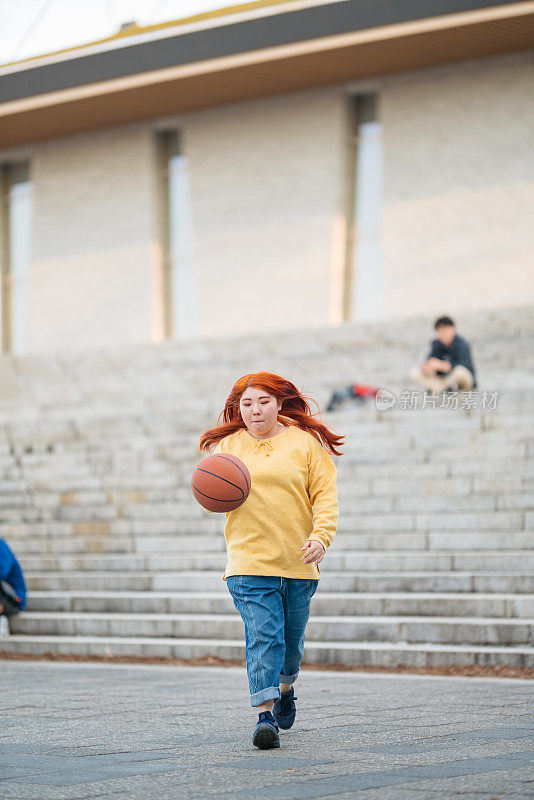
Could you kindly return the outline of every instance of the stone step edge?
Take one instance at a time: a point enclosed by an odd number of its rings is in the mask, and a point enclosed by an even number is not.
[[[453,576],[459,578],[499,578],[503,577],[534,578],[534,571],[530,570],[523,571],[513,570],[489,571],[459,570],[399,571],[343,570],[329,571],[323,569],[322,576],[334,577],[365,578],[449,578]],[[131,578],[151,577],[162,574],[167,578],[171,577],[196,578],[202,577],[222,580],[220,569],[214,570],[202,570],[181,570],[158,572],[151,570],[113,570],[113,578],[133,577]],[[25,575],[37,578],[48,577],[52,578],[65,577],[72,578],[90,576],[94,578],[100,578],[109,579],[109,571],[103,570],[89,572],[85,570],[34,570],[24,569]],[[501,556],[504,551],[500,551]]]
[[[230,613],[157,613],[115,612],[27,611],[23,611],[20,616],[28,621],[37,620],[77,620],[108,621],[112,620],[145,621],[186,621],[211,622],[215,620],[219,622],[231,622],[240,619],[238,612]],[[407,615],[317,615],[317,621],[333,624],[337,622],[352,623],[389,624],[387,623],[404,624],[469,625],[505,625],[509,626],[534,625],[534,618],[470,617],[462,617]],[[310,615],[310,620],[314,620],[314,615]]]
[[[107,533],[98,532],[81,536],[72,531],[46,531],[39,533],[32,531],[10,531],[9,528],[15,526],[19,528],[26,525],[45,524],[54,527],[54,520],[39,523],[34,522],[0,523],[0,534],[27,545],[36,546],[53,542],[64,544],[71,542],[85,544],[108,542],[137,544],[141,541],[176,540],[197,538],[201,539],[215,539],[224,543],[224,529],[219,530],[163,531],[154,533],[130,531]],[[395,528],[378,530],[374,529],[357,529],[345,530],[339,527],[336,534],[341,538],[333,540],[332,546],[346,536],[389,535],[454,534],[488,536],[503,536],[525,534],[534,536],[534,528],[524,528],[517,530],[506,530],[501,528],[487,529],[457,528],[452,529],[433,527],[432,528],[414,529]],[[534,512],[534,508],[526,507],[515,513]],[[362,519],[366,516],[362,514],[358,519]],[[57,522],[63,523],[64,519]]]
[[[157,638],[151,637],[102,637],[34,635],[13,634],[0,641],[0,650],[9,650],[9,644],[49,643],[51,645],[57,644],[100,645],[106,647],[128,643],[132,645],[149,646],[165,645],[176,648],[176,645],[204,647],[235,647],[245,652],[245,641],[237,640]],[[465,645],[447,645],[436,643],[365,642],[321,642],[309,641],[304,644],[305,651],[324,649],[326,650],[341,649],[348,651],[369,650],[426,651],[468,653],[518,653],[534,656],[534,647],[519,646]]]
[[[137,558],[178,557],[197,558],[206,556],[210,557],[227,555],[224,551],[208,553],[204,551],[188,551],[184,553],[171,553],[165,552],[159,553],[103,553],[99,554],[89,553],[70,553],[65,556],[49,554],[25,554],[21,557],[53,560],[62,559],[75,559],[82,558],[89,561],[106,558],[120,558],[124,560]],[[383,555],[413,556],[414,550],[398,549],[370,550],[359,549],[341,551],[345,554],[358,555],[372,554],[374,558]],[[483,550],[484,555],[495,556],[511,555],[518,556],[534,555],[534,549],[490,550]],[[480,555],[480,550],[461,549],[453,551],[454,555],[462,556],[469,555]],[[451,555],[451,550],[435,549],[427,552],[433,555]],[[443,531],[444,536],[452,531]],[[415,531],[409,531],[406,533],[418,533]],[[527,533],[532,531],[520,531]],[[334,552],[330,548],[328,552]],[[378,533],[374,531],[369,533]],[[483,534],[487,532],[479,532]]]
[[[118,420],[129,422],[160,420],[156,413],[164,414],[167,419],[175,419],[177,396],[169,393],[162,397],[155,394],[146,394],[136,402],[125,392],[123,396],[113,400],[109,395],[100,403],[86,397],[74,398],[66,401],[59,397],[44,401],[37,398],[25,402],[19,395],[15,402],[6,402],[4,397],[0,403],[0,424],[11,427],[22,426],[29,420],[33,423],[42,423],[43,419],[57,421],[62,424],[79,421],[103,423]],[[495,409],[468,408],[448,409],[438,407],[419,410],[429,414],[446,414],[455,411],[462,420],[479,415],[492,415],[497,418],[509,415],[517,406],[521,409],[532,402],[527,389],[520,393],[510,388],[505,388]],[[326,411],[326,400],[331,391],[339,388],[339,382],[332,378],[327,384],[316,383],[315,395],[324,394],[326,399],[320,413],[333,423],[340,424],[347,418],[354,420],[355,412],[362,412],[358,415],[374,418],[377,412],[396,420],[407,411],[397,406],[385,412],[378,412],[373,402],[358,408],[351,403],[330,412]],[[388,388],[396,394],[406,390],[419,391],[401,378],[388,378],[387,384],[382,381],[381,388]],[[198,423],[184,424],[184,430],[194,433],[210,426],[210,420],[202,417]],[[504,364],[501,369],[493,373],[493,379],[501,382],[511,374]],[[210,407],[210,412],[216,416],[216,409]],[[228,387],[234,378],[232,373]],[[129,403],[125,411],[125,399]]]
[[[110,591],[40,590],[31,590],[30,597],[49,599],[56,597],[75,599],[104,599],[108,598],[135,599],[143,598],[162,599],[218,599],[231,596],[227,591],[142,591]],[[519,594],[521,598],[534,599],[534,593],[521,593],[445,592],[403,592],[386,590],[381,592],[335,592],[321,591],[320,597],[327,599],[417,599],[453,599],[476,598],[482,600],[516,600]]]

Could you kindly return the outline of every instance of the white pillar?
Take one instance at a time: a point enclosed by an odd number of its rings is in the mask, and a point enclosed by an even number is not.
[[[170,158],[168,168],[169,238],[171,270],[173,336],[179,339],[194,338],[197,334],[196,293],[193,262],[193,251],[189,172],[186,156],[176,155]]]
[[[11,184],[9,191],[9,275],[11,287],[11,351],[15,354],[24,353],[26,345],[27,319],[27,295],[28,275],[31,259],[32,217],[32,185],[30,181]]]
[[[369,121],[359,125],[356,175],[355,214],[354,224],[355,236],[353,275],[352,315],[355,320],[374,320],[383,318],[384,277],[383,273],[382,228],[383,183],[382,166],[382,141],[381,124],[377,121]]]

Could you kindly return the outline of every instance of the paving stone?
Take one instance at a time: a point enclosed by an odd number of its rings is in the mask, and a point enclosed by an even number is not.
[[[488,800],[493,797],[526,800],[534,797],[534,683],[520,680],[435,677],[301,671],[297,683],[297,718],[291,730],[280,732],[281,748],[263,752],[253,747],[251,737],[257,716],[249,701],[245,669],[162,667],[3,661],[2,665],[3,723],[0,735],[0,795],[3,800],[84,800],[89,797],[181,800],[187,798],[302,798],[361,798],[377,800],[449,800],[454,797]]]

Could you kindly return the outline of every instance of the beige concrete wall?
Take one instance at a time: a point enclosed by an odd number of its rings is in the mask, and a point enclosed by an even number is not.
[[[151,266],[153,255],[153,189],[152,140],[146,124],[98,131],[40,143],[33,148],[31,164],[34,187],[34,228],[31,271],[29,277],[27,351],[81,348],[117,343],[150,341],[153,322],[151,304],[153,292]]]
[[[383,125],[385,196],[383,234],[385,261],[384,282],[386,317],[449,313],[534,303],[533,259],[534,245],[534,59],[525,53],[392,76],[379,81],[380,113]],[[183,148],[188,159],[191,194],[197,329],[200,336],[298,328],[341,322],[343,270],[343,208],[347,166],[344,87],[331,87],[194,112],[180,117]],[[148,341],[161,339],[162,316],[156,227],[154,125],[149,123],[99,131],[40,143],[32,148],[31,163],[34,186],[34,230],[28,292],[28,352]]]
[[[335,232],[342,203],[344,159],[344,110],[341,89],[332,88],[270,98],[188,114],[178,121],[190,174],[193,229],[193,268],[196,287],[196,327],[201,337],[268,328],[276,330],[340,321],[342,260]],[[160,340],[162,335],[162,304],[159,262],[156,191],[155,126],[151,123],[103,130],[39,143],[30,152],[34,197],[34,224],[31,267],[28,283],[28,326],[25,349],[30,352]]]
[[[386,311],[387,317],[428,312],[431,316],[463,310],[496,308],[534,303],[534,59],[532,53],[521,53],[394,76],[381,82],[381,115],[384,133],[385,182],[385,205],[384,222]]]
[[[340,208],[343,166],[343,103],[340,89],[333,88],[279,96],[197,112],[184,118],[184,148],[189,160],[192,192],[192,216],[194,228],[194,261],[199,297],[203,298],[199,311],[199,327],[204,335],[213,336],[220,332],[251,333],[267,329],[279,330],[338,321],[340,303],[338,297],[341,262],[335,250],[336,211]]]

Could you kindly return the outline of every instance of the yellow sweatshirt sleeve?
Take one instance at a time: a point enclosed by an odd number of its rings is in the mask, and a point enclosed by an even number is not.
[[[337,469],[330,455],[315,438],[310,456],[311,461],[308,468],[308,491],[313,510],[313,530],[308,538],[320,542],[325,549],[330,545],[337,530],[338,514]]]

